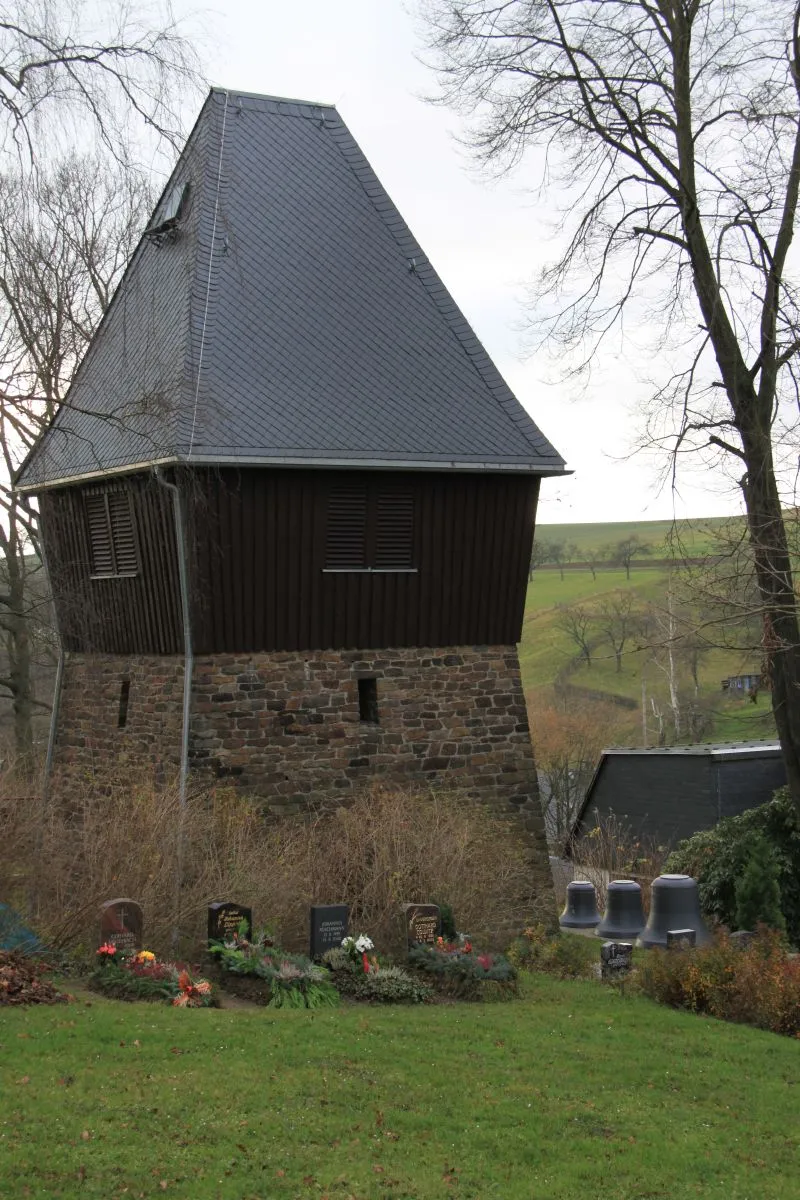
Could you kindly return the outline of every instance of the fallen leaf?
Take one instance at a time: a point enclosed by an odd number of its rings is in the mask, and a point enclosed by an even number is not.
[[[160,1189],[163,1190],[167,1190],[168,1185],[167,1180],[162,1179],[159,1184]]]
[[[135,1047],[139,1048],[141,1044],[139,1039],[135,1039],[133,1042],[134,1047]]]
[[[278,1169],[275,1173],[276,1177],[284,1177],[286,1172],[282,1169]]]
[[[82,1140],[86,1141],[90,1140],[90,1132],[87,1130],[83,1130],[80,1135]]]
[[[85,1166],[81,1166],[77,1173],[77,1177],[80,1182],[84,1181],[86,1177],[86,1170]]]
[[[373,1171],[377,1174],[384,1173],[385,1169],[382,1165],[378,1164],[373,1164]]]
[[[16,1083],[23,1085],[27,1085],[30,1081],[30,1076],[22,1076]]]
[[[303,1178],[303,1184],[307,1186],[312,1186],[315,1182],[315,1177],[312,1175],[308,1175]]]

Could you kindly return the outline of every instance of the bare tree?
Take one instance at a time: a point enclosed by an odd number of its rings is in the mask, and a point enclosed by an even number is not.
[[[591,572],[593,581],[596,580],[596,575],[597,567],[603,562],[607,561],[606,551],[602,548],[587,549],[583,553],[583,557]]]
[[[650,555],[652,548],[635,535],[621,540],[609,549],[609,561],[615,565],[622,566],[625,570],[627,579],[630,580],[631,567],[635,559]]]
[[[800,629],[779,485],[779,444],[795,434],[800,343],[797,294],[787,270],[800,188],[800,4],[797,0],[471,0],[423,0],[444,99],[470,117],[472,145],[484,161],[500,169],[516,163],[530,146],[546,147],[547,179],[571,189],[561,257],[544,275],[541,286],[552,302],[536,316],[546,334],[568,347],[583,347],[584,363],[626,309],[660,331],[662,345],[682,349],[684,366],[658,390],[648,436],[672,449],[674,464],[684,451],[699,451],[716,470],[738,467],[761,605],[762,643],[772,680],[773,705],[791,791],[800,810]]]
[[[47,704],[35,695],[34,670],[37,646],[48,641],[46,631],[47,591],[42,572],[35,513],[29,498],[13,491],[9,482],[15,466],[64,398],[69,382],[144,226],[152,205],[151,189],[141,177],[90,158],[71,157],[48,171],[0,175],[0,488],[0,553],[5,561],[0,590],[0,634],[6,650],[6,671],[0,670],[0,695],[11,699],[13,714],[14,740],[18,763],[25,767],[32,761],[34,707]]]
[[[132,117],[139,119],[142,130],[151,129],[175,144],[181,133],[180,99],[198,83],[196,54],[174,20],[169,0],[133,4],[123,0],[7,0],[0,8],[0,151],[23,150],[26,158],[39,159],[44,145],[52,145],[52,136],[76,131],[87,146],[97,137],[114,158],[130,143]]]
[[[597,614],[596,620],[598,629],[609,644],[615,657],[617,674],[622,671],[622,657],[626,646],[634,635],[642,628],[642,614],[635,606],[635,597],[630,591],[612,595],[603,601]]]
[[[558,605],[554,624],[557,629],[566,634],[577,647],[587,666],[591,667],[592,644],[591,639],[591,634],[595,621],[595,614],[581,605],[576,604],[571,606],[563,605]]]

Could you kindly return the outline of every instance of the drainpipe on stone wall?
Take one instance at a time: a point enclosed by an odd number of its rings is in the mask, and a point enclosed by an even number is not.
[[[65,654],[58,624],[55,602],[52,599],[52,612],[53,626],[58,645],[58,654],[45,761],[41,787],[39,820],[36,832],[36,852],[34,856],[37,872],[42,866],[44,831],[47,816],[50,778],[54,756],[65,662]],[[29,920],[35,921],[38,909],[39,892],[38,877],[34,875],[29,895]],[[40,555],[48,586],[50,586],[50,576],[43,541],[40,536]]]
[[[178,919],[180,894],[182,884],[184,825],[187,801],[191,691],[193,672],[193,655],[188,583],[187,553],[183,507],[179,488],[165,479],[158,468],[154,465],[153,473],[159,485],[172,493],[175,530],[178,559],[179,581],[183,621],[184,663],[184,678],[179,786],[180,827],[178,833],[178,851],[176,873],[176,898],[175,921],[173,929],[173,942],[177,944],[179,937]]]

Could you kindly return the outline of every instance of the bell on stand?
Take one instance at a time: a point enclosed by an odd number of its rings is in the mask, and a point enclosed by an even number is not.
[[[697,882],[687,875],[668,874],[659,876],[651,885],[651,904],[648,922],[638,939],[637,944],[646,948],[667,946],[667,932],[693,930],[696,936],[695,945],[706,945],[713,939],[701,915]]]
[[[600,916],[598,912],[595,887],[590,881],[578,880],[568,884],[567,889],[566,906],[559,920],[560,926],[564,928],[592,928],[600,922]]]
[[[597,936],[613,940],[635,940],[645,926],[641,887],[638,883],[632,880],[614,880],[608,884],[606,909],[602,920],[595,931]]]

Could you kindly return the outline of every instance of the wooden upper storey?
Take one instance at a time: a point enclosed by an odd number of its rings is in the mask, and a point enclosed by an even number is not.
[[[252,468],[186,469],[176,477],[184,503],[193,649],[198,654],[515,643],[520,637],[539,479],[520,475]],[[40,496],[42,528],[62,638],[68,650],[125,654],[181,654],[184,640],[172,495],[150,472],[102,482],[48,490]]]

